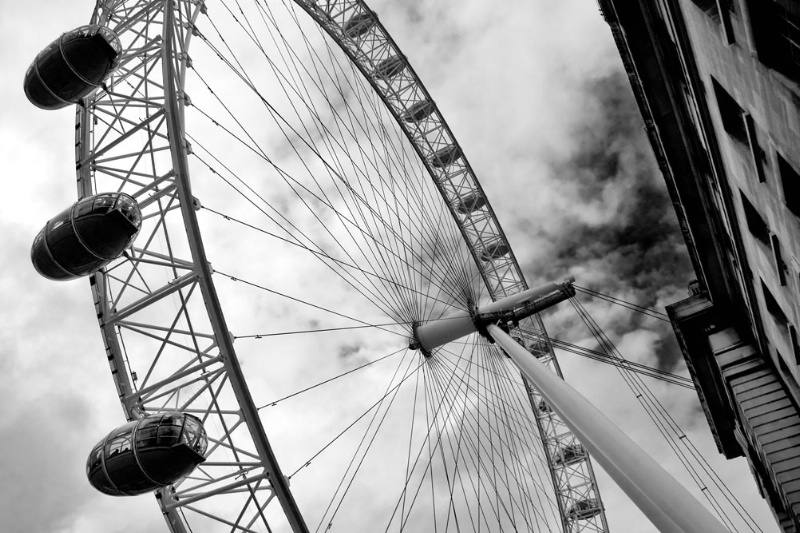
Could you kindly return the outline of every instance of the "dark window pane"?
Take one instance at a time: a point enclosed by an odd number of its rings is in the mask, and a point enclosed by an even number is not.
[[[800,81],[800,3],[790,0],[751,0],[749,3],[752,28],[759,59],[763,64],[795,80]]]
[[[736,140],[747,144],[748,140],[747,133],[743,117],[744,111],[735,100],[717,81],[712,78],[712,82],[719,110],[725,131]]]
[[[795,216],[800,216],[800,176],[788,162],[779,154],[777,156],[780,176],[783,188],[785,201],[788,208]]]
[[[770,246],[770,231],[767,224],[755,208],[746,197],[743,193],[740,192],[742,202],[745,214],[747,225],[750,232],[754,237],[765,245]]]
[[[761,285],[764,296],[766,307],[768,311],[775,321],[779,326],[786,327],[788,323],[788,318],[771,292],[767,287],[762,280]]]

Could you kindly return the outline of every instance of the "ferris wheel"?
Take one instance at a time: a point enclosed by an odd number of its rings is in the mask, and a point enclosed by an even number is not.
[[[88,274],[111,372],[128,422],[104,436],[90,452],[86,473],[97,489],[117,496],[154,492],[171,531],[452,530],[601,532],[609,530],[588,453],[541,394],[522,377],[507,353],[491,341],[498,320],[524,350],[556,373],[560,372],[538,311],[572,294],[569,280],[529,290],[511,248],[468,161],[427,90],[374,13],[361,1],[206,2],[195,0],[99,0],[89,25],[63,35],[37,57],[25,81],[30,100],[47,109],[78,103],[75,138],[79,201],[49,222],[34,242],[33,262],[44,275],[61,280]]]

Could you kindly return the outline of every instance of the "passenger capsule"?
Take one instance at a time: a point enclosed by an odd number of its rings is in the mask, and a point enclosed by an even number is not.
[[[572,443],[574,444],[567,445],[560,449],[560,453],[553,458],[553,462],[557,465],[568,465],[580,462],[587,456],[583,446],[579,443]]]
[[[344,25],[343,30],[345,35],[351,39],[356,39],[370,30],[375,24],[376,20],[371,12],[364,12],[353,15]]]
[[[432,114],[435,109],[435,105],[430,100],[424,100],[414,104],[404,111],[400,116],[401,119],[406,122],[418,122],[426,118]]]
[[[454,208],[459,212],[466,215],[479,209],[486,205],[486,198],[482,195],[480,191],[475,191],[468,194],[457,200],[454,204]]]
[[[537,407],[538,407],[539,412],[544,414],[548,413],[552,413],[553,411],[549,404],[543,399],[541,399]]]
[[[462,157],[462,152],[459,146],[452,144],[437,151],[428,159],[431,165],[438,168],[442,168],[448,166]]]
[[[38,54],[25,74],[24,89],[27,97],[31,103],[40,108],[49,110],[61,108],[78,102],[98,87],[118,64],[121,50],[121,45],[115,34],[108,28],[96,25],[87,25],[63,34]]]
[[[378,78],[384,81],[389,81],[401,73],[406,68],[407,64],[404,58],[399,56],[392,56],[383,60],[377,65],[373,71],[373,77]]]
[[[81,199],[49,221],[35,238],[31,250],[31,260],[37,271],[44,277],[55,280],[73,279],[96,272],[120,256],[130,246],[141,227],[142,217],[137,202],[130,196],[123,193],[104,193]]]
[[[567,509],[566,514],[570,519],[585,520],[593,517],[601,512],[597,499],[586,498],[588,499],[581,499]]]
[[[188,474],[198,465],[203,462],[208,442],[207,436],[200,420],[193,415],[177,413],[160,415],[149,415],[115,429],[93,448],[88,458],[86,470],[90,484],[99,491],[109,495],[118,496],[135,495],[153,491],[172,484]]]
[[[482,261],[487,262],[498,259],[506,255],[510,252],[509,246],[505,243],[501,241],[497,241],[486,246],[486,248],[481,252],[479,256]]]

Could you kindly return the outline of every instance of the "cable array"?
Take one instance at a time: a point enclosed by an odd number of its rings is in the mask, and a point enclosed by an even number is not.
[[[621,376],[662,436],[678,458],[714,511],[723,523],[734,532],[740,531],[734,522],[734,518],[738,515],[738,521],[749,531],[762,531],[731,491],[702,455],[690,438],[638,375],[629,368],[628,363],[611,340],[579,301],[573,297],[569,301],[591,332],[600,347],[600,351],[622,363],[616,366]]]

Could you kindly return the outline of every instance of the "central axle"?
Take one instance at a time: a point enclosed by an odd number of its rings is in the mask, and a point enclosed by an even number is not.
[[[510,323],[515,325],[521,320],[550,307],[575,295],[575,290],[573,286],[574,278],[571,277],[559,283],[553,282],[509,296],[470,311],[460,311],[445,317],[414,326],[414,336],[408,348],[421,351],[426,356],[430,356],[433,349],[477,331],[487,338],[491,338],[487,331],[487,326],[491,324],[500,324],[504,326]]]

